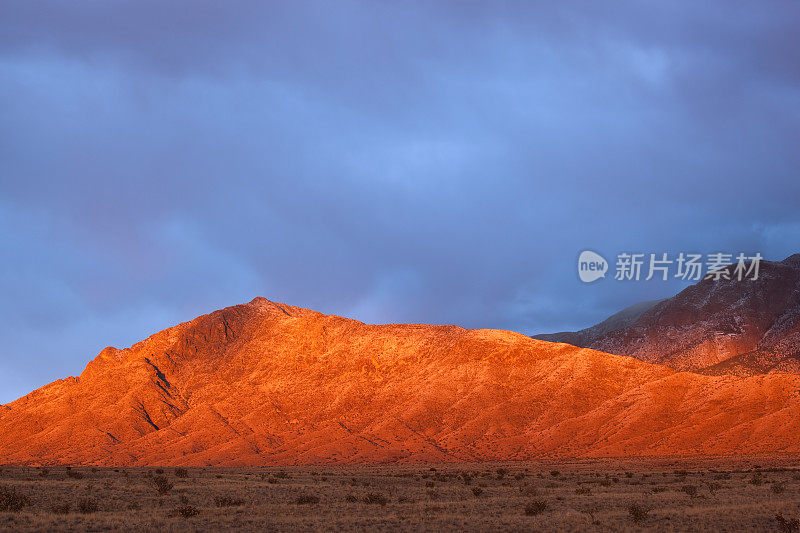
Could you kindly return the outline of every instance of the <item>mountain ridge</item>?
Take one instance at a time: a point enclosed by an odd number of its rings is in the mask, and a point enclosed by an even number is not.
[[[608,333],[628,326],[635,322],[642,314],[650,309],[657,304],[663,301],[663,299],[644,301],[631,305],[612,315],[595,325],[578,331],[572,332],[567,331],[547,334],[541,334],[533,335],[532,338],[552,342],[563,342],[583,347],[599,337]]]
[[[125,349],[105,348],[76,376],[48,384],[0,409],[0,464],[182,465],[263,465],[520,460],[542,458],[800,452],[800,432],[792,422],[800,412],[800,376],[772,375],[739,378],[688,373],[626,357],[536,340],[515,332],[417,324],[372,325],[257,298],[248,303],[222,309],[165,329]]]
[[[676,369],[717,374],[749,375],[772,372],[800,373],[800,254],[795,254],[779,262],[761,261],[758,280],[735,280],[733,274],[734,264],[723,268],[732,279],[716,281],[707,278],[684,289],[674,296],[657,302],[628,323],[613,329],[598,328],[616,315],[595,326],[577,332],[537,335],[533,338],[568,343],[605,352],[632,356],[647,362],[668,365]]]

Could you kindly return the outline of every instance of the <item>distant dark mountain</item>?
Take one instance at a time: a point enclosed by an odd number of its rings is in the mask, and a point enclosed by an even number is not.
[[[632,356],[647,362],[666,364],[679,370],[689,370],[712,374],[738,374],[742,375],[781,372],[800,373],[800,253],[779,262],[761,261],[758,280],[737,280],[732,274],[730,280],[703,280],[668,299],[657,302],[645,302],[628,308],[597,325],[582,331],[534,336],[538,339],[567,343],[615,354]],[[734,266],[727,267],[731,275]]]
[[[583,347],[587,346],[595,340],[610,332],[622,329],[632,324],[645,312],[663,300],[652,300],[634,304],[611,316],[598,324],[576,332],[563,332],[548,334],[533,335],[533,338],[551,342],[561,342]]]

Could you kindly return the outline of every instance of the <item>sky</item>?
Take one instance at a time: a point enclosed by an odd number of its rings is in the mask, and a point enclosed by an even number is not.
[[[596,250],[613,264],[618,253],[739,252],[779,260],[800,250],[800,2],[750,2],[381,2],[49,1],[6,0],[0,10],[0,404],[56,379],[77,374],[106,345],[125,347],[171,325],[257,296],[374,323],[413,322],[510,329],[530,334],[584,328],[635,302],[670,296],[689,284],[685,281],[616,281],[611,275],[592,283],[581,283],[575,266],[581,250]]]

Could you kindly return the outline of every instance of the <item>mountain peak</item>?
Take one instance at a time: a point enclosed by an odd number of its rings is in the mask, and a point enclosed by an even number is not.
[[[124,350],[105,348],[77,379],[59,380],[0,409],[0,463],[27,464],[172,465],[248,465],[417,461],[494,461],[554,457],[744,453],[800,450],[794,415],[800,408],[800,376],[781,375],[731,379],[676,372],[670,368],[586,349],[534,340],[512,332],[417,324],[372,325],[257,298],[249,303],[222,309],[162,331]],[[737,405],[737,417],[712,416],[727,405]]]
[[[669,298],[652,305],[632,321],[611,320],[616,326],[612,328],[604,326],[610,319],[596,326],[581,331],[536,336],[545,340],[570,342],[576,345],[616,354],[632,356],[648,362],[666,364],[676,369],[698,371],[716,374],[730,373],[746,375],[773,372],[800,372],[800,254],[795,254],[779,262],[761,261],[758,279],[737,279],[732,274],[729,280],[704,279]],[[731,275],[734,265],[726,267]]]
[[[800,252],[795,254],[791,255],[784,259],[781,263],[797,268],[800,268]]]

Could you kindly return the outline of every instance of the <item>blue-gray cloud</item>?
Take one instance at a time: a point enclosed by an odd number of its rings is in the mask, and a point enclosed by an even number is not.
[[[536,332],[583,327],[635,301],[670,295],[681,283],[579,283],[573,267],[579,251],[589,247],[610,256],[622,251],[758,251],[775,260],[797,251],[800,234],[800,154],[800,39],[794,27],[800,13],[798,3],[560,3],[190,2],[9,2],[0,5],[0,247],[5,262],[0,287],[0,332],[7,342],[0,358],[0,401],[7,401],[57,377],[75,373],[106,344],[127,345],[162,327],[257,295],[371,322],[432,322]]]

